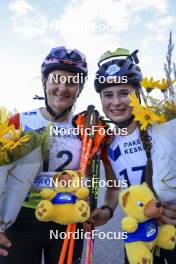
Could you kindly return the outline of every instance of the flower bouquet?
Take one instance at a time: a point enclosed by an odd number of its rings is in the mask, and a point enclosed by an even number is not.
[[[154,148],[152,153],[153,167],[153,187],[160,201],[165,202],[176,202],[176,138],[175,134],[176,124],[176,119],[174,119],[160,125],[155,124],[153,127],[153,131],[152,135],[153,135]]]
[[[171,87],[175,81],[170,81],[169,86],[165,79],[155,81],[152,76],[150,79],[144,78],[140,85],[145,89],[146,93],[145,94],[141,87],[141,93],[143,100],[143,104],[140,104],[139,100],[135,94],[129,95],[131,101],[130,106],[134,107],[133,108],[133,113],[135,117],[135,120],[139,122],[141,131],[148,130],[149,136],[151,135],[152,143],[151,153],[153,172],[152,178],[153,188],[161,202],[176,202],[176,137],[175,133],[176,127],[176,106],[174,98],[174,91],[172,88],[172,97],[166,96],[166,93]],[[160,95],[161,99],[153,98],[150,94],[156,88],[160,90],[163,94],[164,99]]]
[[[9,119],[10,115],[5,108],[0,108],[0,232],[4,231],[8,227],[15,221],[24,200],[40,167],[42,159],[42,152],[44,144],[46,140],[46,132],[38,133],[34,132],[23,132],[21,127],[17,130],[13,124],[9,124]]]

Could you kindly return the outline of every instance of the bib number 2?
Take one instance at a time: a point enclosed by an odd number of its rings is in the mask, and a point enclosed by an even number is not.
[[[67,157],[66,161],[62,162],[64,163],[62,164],[54,171],[58,172],[64,170],[64,168],[70,164],[73,158],[73,156],[71,152],[66,150],[64,150],[57,153],[57,158],[61,158],[65,155]]]

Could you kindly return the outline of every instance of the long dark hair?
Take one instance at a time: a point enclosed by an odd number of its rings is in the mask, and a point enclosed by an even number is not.
[[[139,126],[140,136],[141,140],[143,144],[143,147],[146,153],[147,159],[145,174],[145,180],[151,189],[153,190],[152,179],[153,170],[152,163],[151,154],[152,144],[152,140],[151,135],[150,137],[147,130],[141,130]]]

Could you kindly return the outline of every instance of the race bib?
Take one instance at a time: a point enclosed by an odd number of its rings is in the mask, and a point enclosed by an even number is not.
[[[44,188],[54,188],[54,184],[53,177],[55,173],[53,172],[50,172],[46,173],[41,173],[36,176],[32,185],[32,190],[37,190],[35,191],[39,190],[39,191],[43,189]]]

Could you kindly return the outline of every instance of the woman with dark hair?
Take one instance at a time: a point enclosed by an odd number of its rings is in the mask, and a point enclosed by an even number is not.
[[[101,101],[104,113],[117,128],[127,128],[127,135],[116,135],[113,140],[108,149],[108,157],[118,180],[126,180],[128,186],[133,185],[140,184],[145,181],[151,186],[152,180],[152,162],[151,158],[152,148],[154,144],[152,140],[152,128],[147,131],[140,129],[138,122],[135,121],[132,113],[133,109],[129,104],[130,104],[129,94],[135,93],[140,103],[141,100],[140,95],[142,93],[140,83],[142,79],[142,74],[138,65],[137,50],[131,54],[125,49],[118,49],[112,53],[109,51],[102,56],[98,64],[99,68],[96,74],[96,78],[94,83],[96,91],[100,94]],[[164,209],[163,213],[160,219],[161,222],[168,224],[172,224],[176,226],[176,204],[167,203],[163,205]],[[176,257],[176,250],[171,251],[161,250],[160,258],[155,256],[154,263],[159,264],[164,264],[166,259],[168,264],[174,264]],[[124,263],[128,263],[127,258]]]

